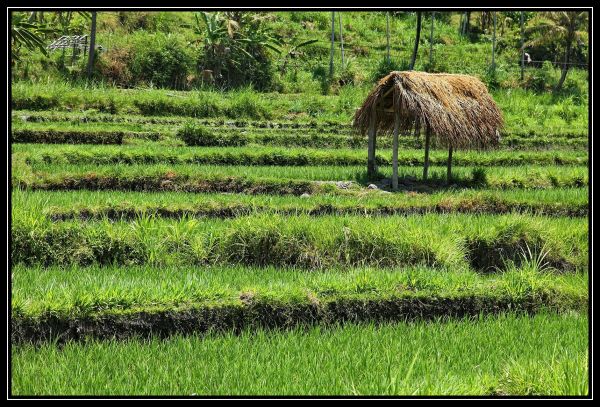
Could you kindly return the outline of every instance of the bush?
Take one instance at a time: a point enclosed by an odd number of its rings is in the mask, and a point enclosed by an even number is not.
[[[133,101],[134,106],[139,109],[140,113],[144,115],[176,115],[198,117],[215,117],[222,113],[222,110],[215,98],[203,93],[199,93],[197,97],[192,99],[175,99],[157,95],[152,98],[146,99],[138,99]]]
[[[237,93],[234,97],[228,110],[227,115],[232,118],[245,117],[256,119],[270,118],[269,109],[262,104],[262,99],[250,89]]]
[[[106,131],[79,131],[75,130],[71,131],[43,130],[36,130],[23,129],[12,131],[12,143],[31,143],[54,144],[115,144],[119,145],[122,144],[124,133],[119,131],[118,132]]]
[[[148,46],[137,51],[140,53],[135,55],[131,68],[133,75],[137,82],[141,81],[160,88],[167,88],[182,89],[186,87],[186,79],[192,63],[191,58],[188,56],[184,47],[172,37],[167,37],[166,41],[161,44],[160,42],[154,46]]]
[[[525,88],[530,89],[537,91],[544,91],[551,87],[555,80],[554,77],[554,69],[550,61],[545,61],[540,69],[533,69],[532,73],[529,77],[525,79]]]
[[[12,97],[11,102],[12,108],[18,110],[48,110],[59,106],[60,102],[57,96],[53,95],[42,95],[28,95],[21,97]]]
[[[181,139],[189,146],[242,146],[248,143],[247,137],[238,133],[233,134],[226,136],[218,135],[212,132],[205,127],[198,125],[193,122],[189,122],[177,131],[177,137]]]
[[[114,85],[122,87],[131,87],[135,85],[135,82],[130,68],[132,63],[134,53],[130,47],[114,47],[103,53],[101,53],[96,61],[96,72],[99,77]]]
[[[217,86],[229,89],[249,86],[259,91],[270,91],[277,85],[274,81],[275,73],[270,56],[267,52],[267,48],[259,44],[239,42],[232,39],[225,39],[218,50],[203,48],[198,60],[198,71],[211,70],[213,74],[214,82]]]
[[[486,170],[483,168],[476,168],[472,170],[472,182],[474,186],[485,187],[488,183]]]
[[[177,137],[181,139],[186,145],[191,146],[210,146],[219,145],[216,142],[217,136],[206,128],[202,126],[196,124],[190,121],[177,131]]]
[[[329,69],[323,65],[319,64],[312,69],[312,79],[318,81],[321,88],[321,94],[326,95],[329,93],[329,88],[331,85],[331,79],[333,79],[329,77]]]
[[[390,59],[388,63],[387,58],[383,58],[385,59],[380,60],[371,73],[369,77],[372,82],[378,82],[382,77],[387,76],[390,72],[404,70],[408,64],[397,61]]]

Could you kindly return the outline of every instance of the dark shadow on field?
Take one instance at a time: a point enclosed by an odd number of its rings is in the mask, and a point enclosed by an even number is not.
[[[392,191],[391,184],[391,178],[384,173],[378,172],[375,177],[368,177],[366,170],[356,173],[355,180],[365,188],[372,184],[379,189],[391,192],[402,192],[411,191],[423,193],[432,193],[440,191],[461,188],[479,189],[488,187],[487,177],[484,169],[474,169],[470,176],[461,174],[452,176],[449,183],[444,172],[433,171],[426,180],[411,174],[399,174],[398,187],[398,191]]]
[[[238,304],[170,310],[142,311],[124,314],[108,312],[100,315],[75,317],[45,313],[37,318],[19,316],[14,318],[11,336],[13,343],[37,346],[50,342],[57,345],[78,341],[95,340],[139,340],[155,338],[166,339],[175,335],[240,334],[246,331],[264,330],[273,332],[317,326],[327,328],[349,323],[366,323],[378,325],[389,323],[402,323],[418,321],[451,320],[477,318],[480,314],[495,315],[509,311],[525,315],[533,315],[541,309],[581,309],[584,305],[576,303],[568,306],[560,303],[547,306],[540,297],[519,299],[481,295],[472,295],[455,298],[434,297],[428,298],[343,298],[322,302],[293,302],[283,303],[270,300],[245,298]]]

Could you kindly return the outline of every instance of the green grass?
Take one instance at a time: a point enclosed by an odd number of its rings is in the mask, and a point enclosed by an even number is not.
[[[83,164],[47,164],[37,161],[30,166],[26,165],[26,156],[16,153],[13,157],[13,185],[28,186],[39,189],[100,189],[157,191],[161,190],[177,190],[195,192],[251,192],[254,185],[268,184],[273,186],[263,191],[258,187],[257,192],[278,193],[279,184],[303,184],[290,190],[280,187],[281,193],[306,192],[310,193],[322,190],[324,185],[311,184],[310,181],[354,181],[368,185],[365,166],[265,166],[238,166],[175,164],[130,165],[124,164],[103,165]],[[582,187],[588,184],[588,168],[581,166],[528,166],[524,167],[485,167],[483,177],[474,179],[474,167],[458,167],[453,170],[453,182],[458,186],[477,188],[537,188]],[[401,189],[413,189],[446,188],[446,168],[431,167],[428,181],[422,182],[422,167],[399,167]],[[391,177],[392,167],[380,167],[380,177]],[[219,183],[223,188],[204,187],[205,182]],[[342,190],[332,186],[327,191]]]
[[[13,207],[39,213],[57,220],[76,218],[87,219],[98,219],[105,216],[111,219],[131,219],[145,214],[178,218],[186,216],[211,217],[233,217],[266,212],[284,214],[309,214],[315,216],[330,214],[350,214],[370,216],[432,212],[495,213],[515,212],[559,216],[588,216],[588,188],[562,188],[541,190],[514,189],[510,190],[466,190],[437,192],[429,194],[412,192],[395,194],[364,193],[358,196],[349,196],[329,194],[315,195],[305,198],[285,196],[210,194],[199,194],[179,192],[158,192],[154,193],[111,191],[27,191],[16,189],[12,192]]]
[[[170,147],[167,152],[162,145],[132,146],[53,146],[30,144],[12,146],[12,152],[28,155],[28,162],[34,166],[38,163],[51,164],[95,164],[100,165],[123,164],[195,164],[241,166],[356,166],[366,163],[366,151],[346,149],[327,149],[252,147]],[[554,151],[504,151],[472,152],[458,151],[453,156],[453,166],[480,166],[571,165],[586,165],[588,161],[588,151],[552,150]],[[422,150],[404,149],[398,153],[399,166],[421,166],[425,156]],[[430,154],[430,164],[436,166],[447,165],[447,152],[433,150]],[[379,149],[377,156],[377,165],[388,166],[392,165],[392,151]]]
[[[405,266],[417,264],[436,266],[472,267],[487,273],[502,268],[510,260],[520,262],[524,250],[548,251],[547,263],[560,270],[584,269],[587,265],[587,220],[580,218],[550,218],[522,215],[443,215],[431,214],[405,217],[367,218],[359,216],[321,216],[317,222],[309,216],[278,216],[269,214],[231,219],[161,219],[145,216],[133,221],[68,222],[52,223],[40,214],[22,208],[13,211],[12,243],[11,252],[13,264],[131,264],[182,265],[233,264],[287,266],[310,268],[326,268],[332,266]]]
[[[348,123],[325,121],[293,122],[199,119],[193,121],[178,116],[164,117],[150,117],[130,115],[116,115],[76,113],[68,113],[17,111],[13,113],[12,129],[14,139],[21,142],[21,138],[14,138],[15,134],[27,132],[33,141],[49,140],[48,135],[70,137],[74,142],[83,143],[88,139],[93,140],[96,134],[123,133],[123,142],[127,144],[143,144],[146,139],[160,140],[160,144],[173,145],[183,145],[183,141],[176,136],[177,131],[187,124],[192,123],[205,126],[215,137],[212,145],[227,146],[247,145],[328,148],[366,148],[367,138],[354,134]],[[552,148],[586,149],[588,145],[587,129],[580,133],[570,132],[566,129],[558,133],[539,134],[532,131],[514,130],[510,133],[503,132],[499,146],[512,149],[523,148],[547,149]],[[423,137],[404,136],[399,138],[400,148],[423,148]],[[378,141],[379,148],[391,148],[392,138],[380,134]]]
[[[12,316],[35,318],[44,315],[62,316],[66,318],[77,318],[106,313],[117,313],[157,309],[177,309],[196,306],[239,305],[244,295],[250,295],[257,301],[291,304],[312,302],[316,304],[346,298],[363,298],[375,301],[393,298],[459,298],[464,297],[505,298],[517,303],[526,299],[535,302],[543,298],[546,304],[567,308],[578,308],[587,302],[587,273],[557,275],[527,267],[512,269],[506,273],[484,275],[462,269],[436,269],[421,267],[410,267],[398,269],[372,268],[333,269],[309,272],[300,269],[268,267],[264,268],[236,266],[228,267],[106,267],[52,267],[48,268],[15,266],[12,275]]]
[[[205,91],[182,92],[156,89],[148,90],[123,90],[107,87],[96,87],[89,89],[75,87],[64,83],[39,83],[15,82],[12,87],[12,108],[20,110],[45,110],[54,109],[93,110],[112,114],[175,115],[204,118],[209,117],[223,117],[233,119],[309,120],[314,119],[350,123],[351,117],[371,88],[370,84],[335,96],[325,96],[312,93],[292,94],[269,93],[263,94],[244,90],[225,93]],[[571,97],[564,98],[515,89],[496,90],[493,95],[504,115],[506,123],[506,134],[532,134],[543,135],[572,134],[585,134],[588,128],[587,105],[585,97],[580,104]],[[241,102],[252,104],[252,109],[238,109]]]
[[[69,343],[59,349],[52,344],[34,346],[13,346],[12,351],[12,394],[17,395],[126,395],[334,395],[492,395],[586,395],[589,390],[587,378],[588,364],[587,318],[579,314],[556,315],[542,314],[531,317],[507,314],[497,317],[483,317],[473,320],[422,322],[379,326],[367,325],[348,325],[334,329],[312,328],[307,330],[299,329],[277,333],[261,331],[202,337],[175,337],[167,340],[91,341],[83,343]]]

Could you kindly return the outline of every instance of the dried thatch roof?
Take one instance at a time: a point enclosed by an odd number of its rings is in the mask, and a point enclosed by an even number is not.
[[[354,127],[365,134],[369,127],[372,109],[377,107],[376,131],[390,134],[394,127],[394,111],[400,111],[400,132],[407,133],[416,127],[424,129],[429,125],[433,139],[437,138],[438,144],[460,148],[483,148],[497,144],[503,123],[501,112],[482,82],[473,76],[452,74],[434,74],[412,71],[395,71],[380,80],[377,86],[369,95],[354,117]]]

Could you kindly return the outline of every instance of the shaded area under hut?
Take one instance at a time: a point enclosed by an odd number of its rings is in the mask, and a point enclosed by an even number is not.
[[[393,172],[392,183],[393,189],[398,189],[398,133],[410,134],[413,130],[417,136],[423,130],[425,134],[425,152],[423,178],[427,180],[429,163],[429,151],[432,135],[436,145],[448,148],[448,183],[451,178],[451,165],[453,149],[483,149],[498,146],[500,131],[503,126],[503,120],[501,112],[483,83],[477,77],[455,74],[435,74],[412,71],[395,71],[380,80],[377,86],[368,96],[361,107],[355,113],[353,124],[354,128],[363,134],[368,133],[368,177],[372,178],[378,173],[375,160],[376,144],[376,134],[381,133],[393,134]]]

